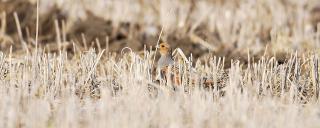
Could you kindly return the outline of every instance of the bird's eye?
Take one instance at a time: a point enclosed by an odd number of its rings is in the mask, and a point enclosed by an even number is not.
[[[165,47],[163,44],[161,47]]]

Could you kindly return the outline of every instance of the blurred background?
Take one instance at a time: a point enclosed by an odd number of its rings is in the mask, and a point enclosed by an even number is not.
[[[138,52],[142,51],[156,45],[161,29],[163,29],[161,41],[169,42],[174,48],[179,47],[188,55],[192,54],[195,58],[210,55],[225,56],[230,58],[241,59],[249,54],[258,57],[265,55],[276,55],[293,51],[304,52],[317,50],[320,46],[319,42],[320,34],[319,30],[320,14],[320,2],[317,0],[39,0],[39,46],[47,52],[55,52],[61,49],[73,52],[75,50],[85,50],[90,47],[103,48],[107,48],[113,52],[119,52],[124,47],[129,47]],[[28,50],[32,50],[35,46],[37,4],[37,0],[0,0],[0,47],[2,51],[8,51],[11,45],[15,54],[23,54]]]

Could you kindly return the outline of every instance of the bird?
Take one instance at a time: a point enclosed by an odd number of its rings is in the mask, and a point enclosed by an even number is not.
[[[159,69],[160,73],[160,78],[166,80],[166,82],[173,82],[174,85],[180,85],[181,83],[181,82],[178,70],[174,64],[175,64],[172,53],[172,49],[168,43],[164,42],[163,42],[159,44],[159,47],[158,45],[160,55],[161,55],[157,63],[157,68]]]
[[[157,47],[159,48],[159,52],[161,56],[159,60],[158,59],[157,67],[161,68],[161,69],[174,64],[174,62],[172,54],[172,50],[169,44],[167,43],[162,43]]]
[[[189,81],[191,85],[196,85],[197,82],[195,81],[199,81],[204,88],[210,88],[212,87],[214,83],[213,80],[207,77],[203,77],[199,78],[196,76],[200,76],[194,68],[190,67],[190,69],[184,69],[186,70],[180,69],[179,70],[178,62],[176,62],[174,58],[172,53],[172,49],[168,43],[164,42],[162,42],[156,47],[159,48],[160,57],[157,63],[157,68],[159,73],[160,71],[160,78],[166,82],[171,82],[173,86],[173,87],[183,85],[181,84],[182,78],[180,70],[181,71],[188,71],[185,73],[191,73],[193,77],[192,77],[187,81]],[[181,65],[180,68],[182,68]]]

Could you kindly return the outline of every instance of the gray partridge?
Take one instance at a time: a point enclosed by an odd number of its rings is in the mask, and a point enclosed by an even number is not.
[[[174,85],[179,85],[181,84],[180,79],[180,77],[177,69],[174,65],[174,60],[172,54],[172,50],[169,44],[164,42],[165,43],[161,43],[158,47],[159,47],[159,52],[161,56],[159,60],[158,59],[157,67],[160,71],[160,77],[168,82],[168,81],[173,82]]]
[[[172,50],[169,44],[165,42],[163,43],[162,43],[158,46],[160,55],[161,55],[160,59],[158,60],[157,67],[160,71],[160,78],[167,82],[169,81],[174,83],[171,84],[176,85],[181,85],[181,80],[182,76],[180,76],[179,69],[177,65],[175,65],[175,60],[173,59]],[[208,87],[213,85],[213,81],[212,80],[205,77],[203,77],[202,80],[203,83],[201,84],[205,87]],[[190,79],[191,84],[194,85],[197,78],[199,81],[199,79],[200,78],[194,77]],[[193,69],[189,69],[191,73],[195,75],[197,74],[195,70],[195,69],[191,68]]]

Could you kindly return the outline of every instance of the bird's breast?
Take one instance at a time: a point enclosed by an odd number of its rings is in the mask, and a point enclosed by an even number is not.
[[[173,57],[167,56],[161,56],[158,62],[158,67],[161,68],[167,66],[175,64],[174,63],[173,59],[171,58]]]

